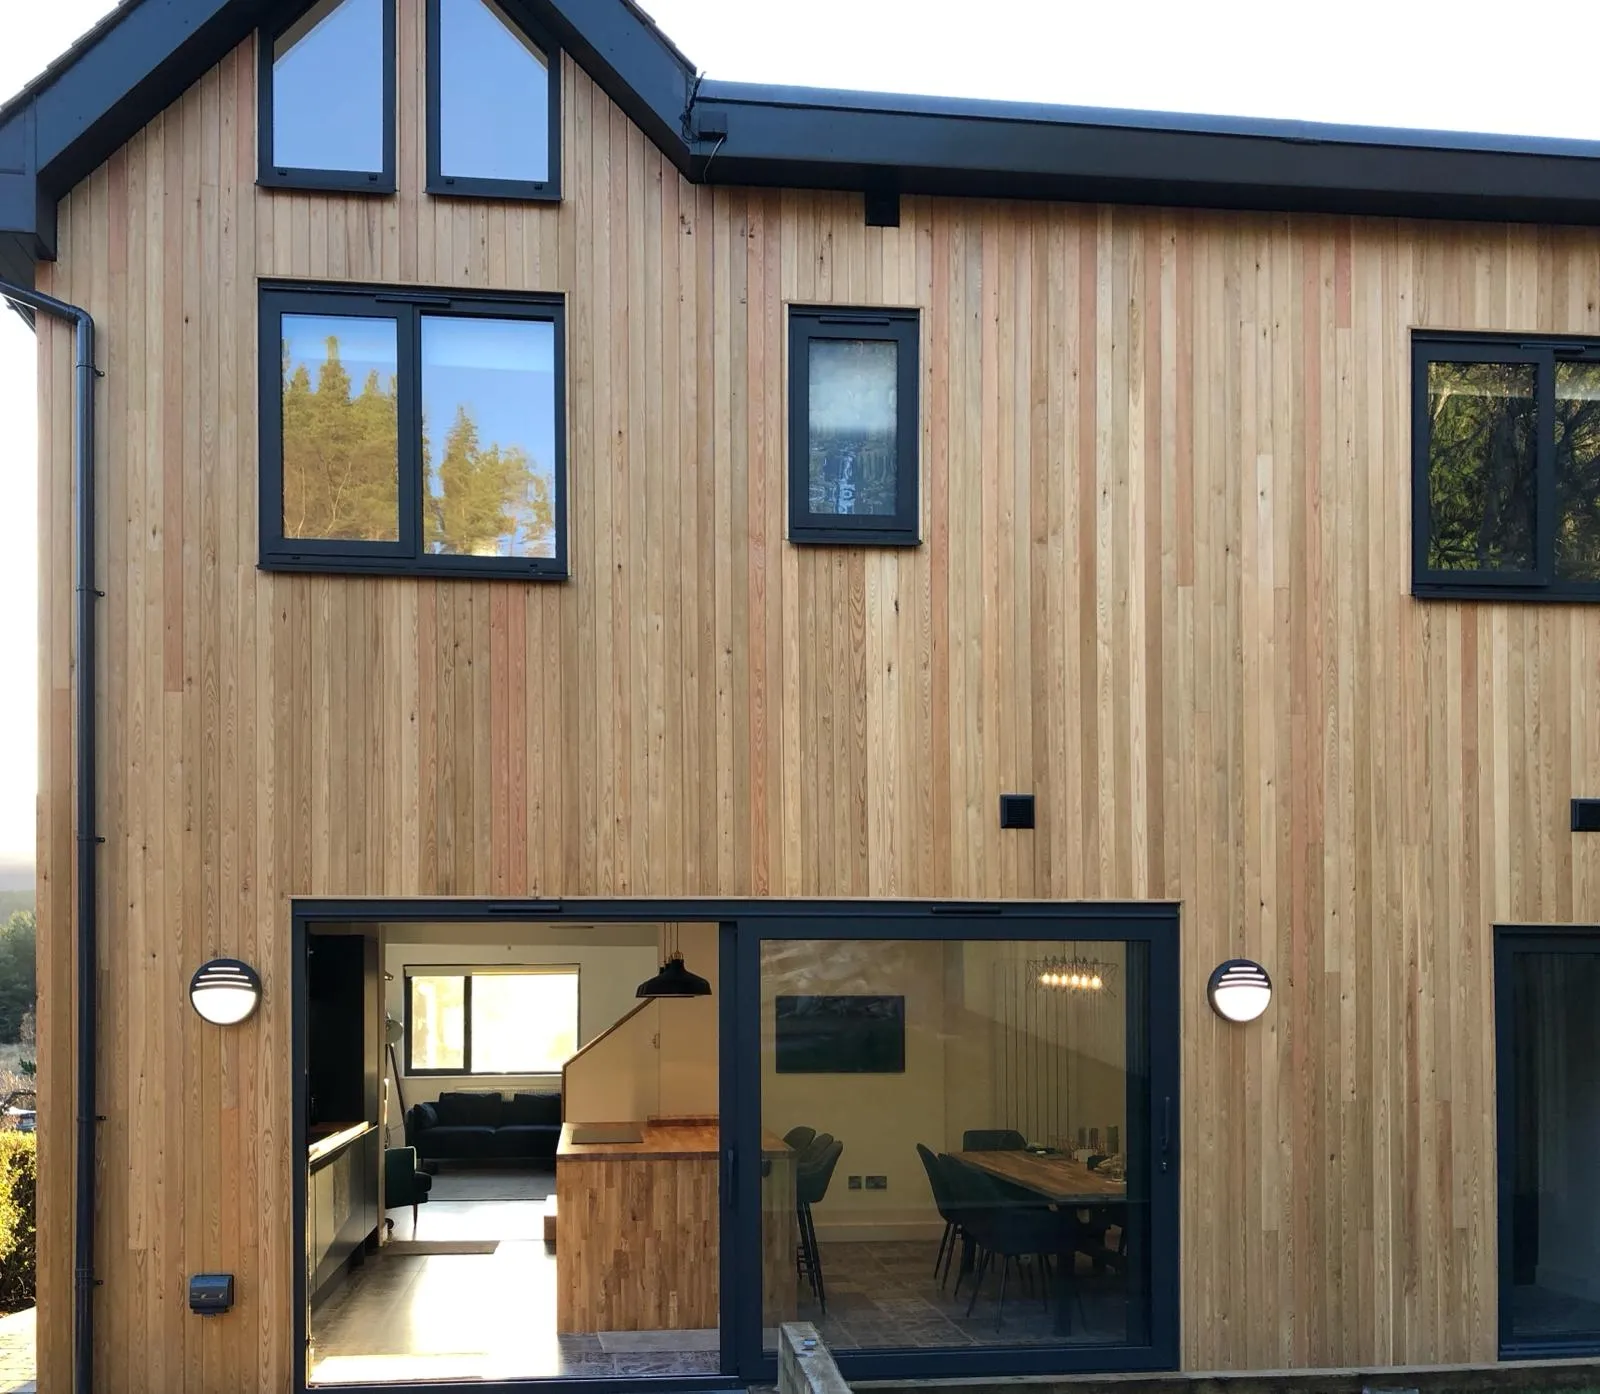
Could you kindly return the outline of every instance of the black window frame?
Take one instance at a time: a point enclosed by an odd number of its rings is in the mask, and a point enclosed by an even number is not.
[[[380,575],[449,576],[486,579],[568,580],[565,298],[562,294],[262,281],[258,296],[259,567],[264,570]],[[421,320],[424,315],[487,319],[523,319],[554,325],[554,416],[556,447],[553,470],[554,557],[491,557],[428,553],[424,548],[421,452]],[[281,316],[286,313],[385,318],[397,322],[397,411],[401,425],[398,447],[398,541],[393,543],[314,538],[286,538],[283,533],[281,334]]]
[[[441,139],[440,0],[425,0],[425,98],[426,192],[432,196],[489,198],[552,203],[561,202],[562,109],[561,102],[562,49],[549,33],[526,16],[515,0],[495,0],[498,7],[546,57],[548,76],[547,132],[549,177],[545,182],[449,175],[442,170]]]
[[[830,545],[918,546],[921,542],[921,371],[920,367],[921,311],[913,308],[790,305],[788,326],[789,426],[788,492],[789,514],[788,540],[795,544]],[[810,344],[815,340],[856,340],[864,338],[892,339],[897,343],[896,416],[896,511],[894,515],[838,515],[812,512],[809,502],[809,450]]]
[[[549,976],[570,974],[575,983],[575,1038],[578,1050],[582,1048],[582,997],[581,964],[453,965],[436,966],[421,964],[403,966],[401,973],[403,996],[403,1055],[406,1076],[419,1078],[434,1077],[441,1078],[469,1076],[519,1078],[561,1074],[561,1066],[553,1070],[491,1070],[474,1068],[472,1054],[472,1016],[473,982],[475,976]],[[413,1064],[413,1006],[411,985],[413,977],[463,977],[463,1068],[416,1069]]]
[[[1412,594],[1420,598],[1600,602],[1600,583],[1561,578],[1555,572],[1555,537],[1557,514],[1555,439],[1555,365],[1560,362],[1600,362],[1600,339],[1576,336],[1412,332]],[[1431,537],[1429,371],[1434,362],[1529,363],[1535,365],[1536,417],[1535,487],[1535,562],[1530,570],[1496,572],[1433,569],[1427,564]]]
[[[274,55],[276,41],[315,6],[315,0],[297,6],[272,27],[263,26],[257,33],[258,67],[258,102],[257,121],[258,185],[264,187],[384,195],[396,193],[396,109],[397,93],[396,0],[379,0],[382,13],[383,109],[383,168],[380,172],[310,169],[278,165],[273,161]]]

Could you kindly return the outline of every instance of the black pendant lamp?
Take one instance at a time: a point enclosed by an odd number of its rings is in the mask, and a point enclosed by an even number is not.
[[[640,984],[635,995],[641,999],[706,997],[713,994],[709,981],[687,969],[678,945],[676,925],[668,925],[668,951],[660,969],[653,977]]]

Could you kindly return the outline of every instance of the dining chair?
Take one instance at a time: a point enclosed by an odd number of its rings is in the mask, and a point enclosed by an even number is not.
[[[948,1279],[949,1265],[962,1230],[955,1208],[955,1198],[947,1171],[947,1159],[936,1154],[924,1144],[918,1143],[916,1148],[925,1170],[938,1212],[945,1224],[934,1266],[934,1275],[938,1279],[941,1293]]]
[[[831,1139],[821,1152],[814,1149],[802,1158],[796,1169],[797,1218],[800,1230],[800,1245],[797,1261],[799,1272],[807,1278],[822,1313],[826,1314],[826,1296],[821,1257],[812,1216],[812,1207],[823,1201],[844,1145]]]
[[[816,1136],[816,1129],[807,1126],[801,1125],[792,1128],[783,1135],[783,1140],[787,1146],[796,1152],[804,1152]]]
[[[1013,1129],[969,1129],[963,1133],[963,1151],[1023,1150],[1028,1145],[1025,1136],[1020,1132]]]

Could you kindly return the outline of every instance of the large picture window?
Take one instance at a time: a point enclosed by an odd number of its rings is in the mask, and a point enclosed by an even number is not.
[[[456,968],[419,966],[405,968],[405,1016],[406,1072],[411,1075],[557,1074],[577,1050],[579,1025],[579,970],[575,967]]]
[[[1600,600],[1600,342],[1574,339],[1545,340],[1419,335],[1415,339],[1413,399],[1414,589],[1419,595],[1471,595]]]
[[[263,185],[392,194],[395,188],[395,0],[317,0],[285,26],[259,35],[258,178]]]
[[[916,311],[793,308],[790,312],[790,539],[796,542],[913,545],[919,541],[918,315]]]
[[[560,54],[554,45],[511,17],[493,0],[427,0],[427,135],[428,189],[430,193],[550,200],[559,199],[560,111],[559,92]]]
[[[557,577],[566,575],[562,305],[549,297],[510,300],[457,293],[269,287],[261,301],[261,562],[268,568]]]

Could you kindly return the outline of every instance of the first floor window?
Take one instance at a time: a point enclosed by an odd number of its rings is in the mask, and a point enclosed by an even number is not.
[[[406,967],[406,1069],[408,1074],[500,1074],[529,1075],[558,1073],[578,1047],[579,973],[577,967],[458,968]]]
[[[901,310],[795,309],[790,310],[790,539],[795,542],[915,545],[919,541],[918,465],[918,313]]]
[[[1545,341],[1418,335],[1415,342],[1414,395],[1414,589],[1420,594],[1480,594],[1600,599],[1600,342],[1572,339]]]
[[[276,286],[263,289],[261,301],[261,559],[264,566],[291,569],[561,577],[566,574],[562,305],[556,298],[491,298],[472,294]]]

